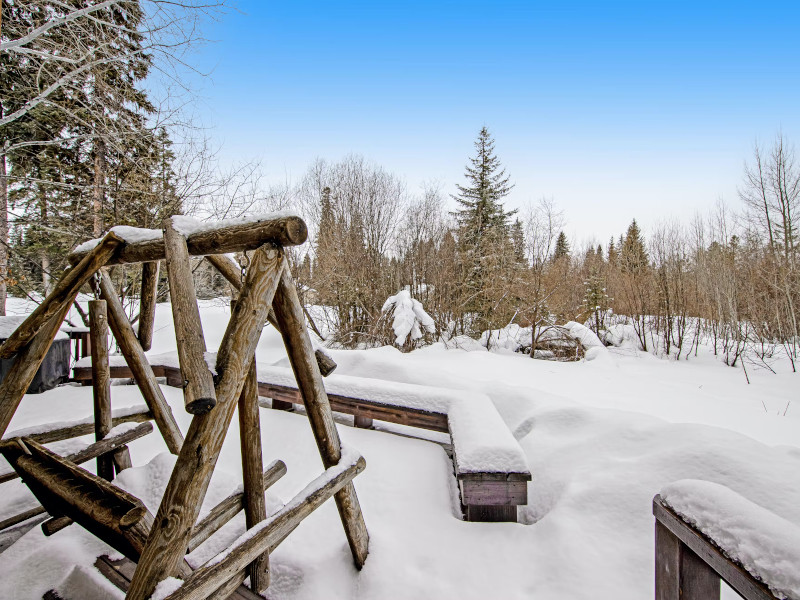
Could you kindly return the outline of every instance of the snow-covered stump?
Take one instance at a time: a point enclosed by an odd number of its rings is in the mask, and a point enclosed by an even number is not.
[[[746,600],[800,599],[800,574],[797,569],[800,559],[800,528],[720,485],[705,481],[684,480],[668,486],[653,498],[653,513],[656,519],[655,544],[655,600],[702,600],[720,597],[720,579],[724,581]]]

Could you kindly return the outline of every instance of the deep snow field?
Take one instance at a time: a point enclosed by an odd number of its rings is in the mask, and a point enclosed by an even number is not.
[[[777,374],[750,366],[750,386],[740,369],[729,368],[706,351],[688,361],[675,362],[628,349],[603,350],[591,361],[560,363],[532,360],[524,356],[447,349],[438,344],[405,355],[390,347],[361,351],[331,351],[341,374],[477,391],[488,394],[525,452],[532,475],[528,506],[520,509],[519,523],[471,523],[459,521],[452,464],[433,433],[403,430],[432,441],[339,425],[342,440],[365,456],[368,469],[354,480],[370,535],[370,556],[362,572],[353,566],[334,504],[329,502],[304,521],[271,557],[273,580],[266,597],[273,599],[425,598],[632,599],[652,598],[654,573],[652,497],[667,485],[681,479],[699,479],[721,484],[796,525],[800,523],[800,377],[785,364],[774,364]],[[37,599],[66,578],[77,564],[91,569],[96,556],[110,550],[76,524],[46,539],[37,525],[0,555],[0,599]],[[269,506],[278,507],[323,470],[307,421],[303,415],[261,409],[265,463],[280,457],[288,466],[288,474],[269,490]],[[142,499],[154,513],[174,460],[156,432],[130,445],[134,468],[123,473],[116,482]],[[91,387],[63,386],[53,391],[24,397],[7,433],[39,423],[80,419],[92,415]],[[207,510],[241,483],[237,422],[234,418],[205,504]],[[217,348],[229,314],[223,302],[204,302],[201,309],[209,351]],[[36,503],[18,479],[0,487],[0,521]],[[244,530],[243,514],[223,531],[189,558],[200,564]],[[169,305],[159,305],[153,354],[175,349]],[[267,326],[257,349],[258,362],[277,363],[286,357],[278,334]],[[143,403],[136,386],[112,387],[114,409]],[[190,422],[179,390],[164,386],[164,392],[183,431]],[[17,300],[9,305],[9,314],[31,309]],[[76,442],[53,444],[59,452]]]

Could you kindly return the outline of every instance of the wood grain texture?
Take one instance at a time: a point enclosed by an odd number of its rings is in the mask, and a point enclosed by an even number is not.
[[[213,409],[216,404],[216,396],[213,377],[205,361],[206,347],[189,260],[189,256],[185,238],[174,227],[170,217],[163,222],[166,261],[172,310],[179,361],[184,384],[183,389],[185,409],[189,414],[203,414]]]
[[[229,550],[224,558],[212,566],[204,566],[192,573],[178,590],[167,596],[167,600],[184,600],[205,598],[238,574],[257,556],[276,545],[300,524],[304,518],[310,514],[338,491],[349,485],[353,478],[365,468],[366,463],[360,456],[358,462],[344,470],[324,485],[314,489],[308,496],[294,498],[272,517],[269,523],[239,545]]]
[[[247,530],[266,519],[267,514],[264,496],[263,465],[256,365],[254,356],[251,362],[239,400],[238,407],[244,495],[244,502]],[[269,556],[268,551],[260,555],[248,566],[247,571],[250,578],[250,588],[257,593],[262,593],[269,585],[270,580],[269,565]]]
[[[275,315],[294,374],[298,384],[322,461],[326,468],[339,463],[341,456],[341,446],[328,398],[308,333],[302,308],[288,269],[283,272],[273,303]],[[349,482],[335,496],[336,503],[356,567],[360,569],[368,557],[369,536],[354,486]]]
[[[244,491],[230,496],[222,501],[216,506],[199,522],[193,527],[187,552],[193,551],[235,516],[244,509]],[[286,473],[286,466],[282,461],[276,460],[262,474],[263,487],[262,494]]]
[[[0,384],[0,438],[4,435],[15,412],[47,353],[57,332],[71,305],[74,296],[64,304],[59,312],[50,317],[45,326],[38,331],[31,341],[18,352],[14,363]]]
[[[85,422],[49,430],[48,425],[43,425],[41,431],[29,431],[25,435],[42,444],[48,444],[54,442],[65,440],[92,434],[94,431],[94,422]],[[152,413],[148,410],[135,412],[127,415],[113,417],[112,422],[114,427],[122,423],[133,422],[143,423],[153,419]]]
[[[138,327],[137,336],[141,346],[144,351],[150,350],[153,336],[160,262],[157,261],[142,262],[140,302]]]
[[[716,547],[712,541],[689,524],[662,502],[660,496],[656,495],[653,501],[653,513],[656,518],[656,600],[668,600],[688,598],[692,600],[710,596],[693,595],[687,586],[696,584],[699,593],[715,593],[719,597],[718,579],[721,578],[740,595],[747,600],[776,600],[774,596],[766,585],[756,579],[740,565],[729,559]],[[705,563],[716,574],[717,586],[710,581],[710,571],[699,566],[698,560]],[[687,558],[689,551],[699,560],[693,557]]]
[[[103,239],[94,249],[87,253],[83,259],[60,279],[52,291],[36,309],[26,318],[0,347],[0,358],[10,358],[31,341],[35,335],[39,332],[54,315],[64,312],[64,307],[69,308],[83,285],[87,283],[94,273],[108,261],[122,244],[122,239],[110,232]]]
[[[90,326],[90,334],[92,349],[91,362],[93,382],[93,403],[95,423],[95,441],[102,440],[112,428],[110,377],[108,341],[108,325],[106,301],[102,300],[93,300],[88,303]],[[110,456],[102,455],[97,457],[97,475],[109,481],[114,479],[114,466]]]
[[[154,374],[135,335],[108,274],[102,271],[100,283],[102,297],[107,303],[109,324],[135,380],[153,416],[157,426],[170,452],[177,455],[180,450],[183,440],[180,430],[157,382]]]
[[[27,510],[0,521],[0,532],[8,528],[28,520],[39,515],[45,514],[47,512],[44,507],[38,506]]]
[[[154,526],[132,582],[128,600],[143,600],[151,595],[157,584],[167,576],[174,575],[186,548],[229,426],[267,314],[284,267],[283,253],[280,249],[264,246],[254,253],[242,291],[234,309],[219,348],[216,366],[218,377],[216,392],[218,405],[213,412],[194,416],[157,513]]]
[[[223,254],[254,250],[264,245],[286,246],[299,245],[306,241],[308,233],[304,221],[298,217],[281,217],[254,223],[227,225],[187,235],[187,245],[190,256],[202,256],[216,254]],[[114,256],[108,261],[108,265],[143,262],[161,260],[165,259],[165,247],[163,238],[155,240],[124,244]],[[69,263],[74,264],[82,259],[86,253],[71,252],[68,256]]]

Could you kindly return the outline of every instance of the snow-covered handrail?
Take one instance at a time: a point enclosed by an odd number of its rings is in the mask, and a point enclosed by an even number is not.
[[[210,254],[221,254],[253,250],[266,243],[271,242],[281,246],[299,245],[305,242],[308,234],[306,225],[300,217],[290,210],[235,219],[212,222],[202,222],[187,216],[173,217],[177,230],[185,236],[189,253],[193,256],[202,256]],[[107,263],[109,265],[163,260],[165,256],[165,245],[162,230],[117,226],[110,230],[124,240],[124,244]],[[79,244],[68,256],[70,263],[75,265],[93,248],[99,243],[99,238]]]
[[[719,597],[720,578],[747,600],[800,599],[800,527],[720,485],[707,481],[683,480],[666,486],[653,500],[653,512],[657,520],[656,535],[656,597],[664,600]]]

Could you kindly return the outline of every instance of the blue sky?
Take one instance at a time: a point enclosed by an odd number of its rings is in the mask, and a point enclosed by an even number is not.
[[[447,194],[460,181],[477,132],[485,124],[496,139],[496,151],[517,186],[507,200],[509,209],[544,196],[553,197],[568,218],[567,234],[577,241],[593,237],[600,242],[623,231],[634,216],[648,229],[660,219],[676,217],[688,221],[696,211],[705,212],[720,197],[737,206],[736,189],[755,140],[770,142],[780,129],[793,142],[800,142],[800,32],[800,2],[735,2],[267,2],[240,0],[237,9],[206,29],[212,40],[194,59],[212,77],[199,83],[202,99],[198,113],[222,145],[225,160],[261,159],[270,180],[297,182],[315,157],[336,160],[354,151],[404,178],[413,193],[425,180],[438,180]]]

